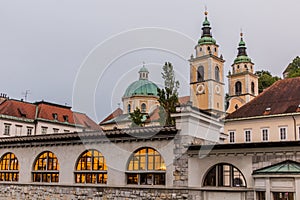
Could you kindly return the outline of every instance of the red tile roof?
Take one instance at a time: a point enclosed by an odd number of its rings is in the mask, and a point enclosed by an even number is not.
[[[74,120],[76,124],[80,124],[89,129],[94,130],[102,130],[100,126],[92,120],[85,114],[83,113],[73,112],[73,114]]]
[[[117,117],[123,114],[123,110],[119,108],[116,109],[116,110],[112,112],[112,113],[99,123],[99,125],[100,125],[105,122]]]
[[[35,105],[30,103],[16,100],[7,99],[1,103],[0,106],[0,114],[2,115],[6,115],[21,118],[25,118],[34,120],[35,119],[36,107]]]
[[[32,103],[11,99],[7,99],[0,104],[0,115],[4,115],[12,117],[28,119],[33,120],[43,120],[50,121],[55,123],[57,122],[75,125],[75,124],[83,126],[93,130],[100,130],[100,127],[92,120],[86,115],[82,113],[73,112],[69,106],[65,106],[57,104],[42,101],[40,102]],[[55,114],[57,117],[56,119]]]
[[[299,112],[300,98],[300,77],[292,78],[280,80],[276,82],[255,98],[251,101],[240,108],[226,117],[226,119],[230,119],[245,118],[259,116],[272,115],[292,113]]]
[[[69,106],[68,107],[57,105],[51,103],[43,102],[38,102],[37,104],[36,102],[38,109],[37,118],[42,119],[44,119],[53,121],[54,120],[59,122],[65,122],[67,121],[63,118],[66,117],[68,118],[67,122],[68,122],[71,124],[75,124],[73,117],[73,113]],[[54,115],[55,114],[57,115],[57,119],[55,120]]]
[[[188,103],[190,100],[190,96],[182,96],[184,97],[179,97],[178,100],[180,105],[184,105]]]

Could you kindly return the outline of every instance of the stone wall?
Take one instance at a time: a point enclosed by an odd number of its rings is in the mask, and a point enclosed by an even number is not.
[[[0,184],[0,200],[67,200],[78,200],[82,199],[87,200],[151,200],[168,200],[166,199],[182,200],[186,199],[193,200],[201,200],[201,191],[193,191],[185,189],[179,189],[153,188],[140,188],[118,187],[106,187],[84,186],[81,187],[67,186],[35,185],[22,185],[16,184],[12,185],[8,184]]]

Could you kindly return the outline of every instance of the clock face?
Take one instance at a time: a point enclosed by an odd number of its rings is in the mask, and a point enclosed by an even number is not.
[[[204,94],[205,92],[205,88],[204,84],[198,84],[196,88],[196,93],[199,94]]]
[[[215,88],[215,92],[216,94],[220,94],[221,93],[221,89],[219,85],[216,85]]]

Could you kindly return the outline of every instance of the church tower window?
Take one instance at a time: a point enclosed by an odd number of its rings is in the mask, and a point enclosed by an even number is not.
[[[251,82],[251,90],[252,94],[255,94],[255,86],[254,82]]]
[[[199,66],[197,70],[197,80],[198,82],[203,81],[204,81],[204,67],[203,66]]]
[[[237,95],[241,95],[242,89],[242,83],[239,81],[238,80],[235,84],[235,94]]]
[[[218,66],[216,66],[215,69],[215,79],[218,83],[220,80],[220,71]]]

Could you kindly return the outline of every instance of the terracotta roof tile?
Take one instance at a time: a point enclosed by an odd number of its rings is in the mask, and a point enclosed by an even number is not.
[[[26,102],[10,99],[8,99],[6,100],[0,104],[0,114],[14,117],[31,119],[34,120],[35,118],[36,106],[33,104]]]
[[[83,113],[73,112],[73,115],[75,123],[78,124],[82,125],[92,130],[101,130],[101,127],[92,120],[85,114]]]
[[[66,121],[71,124],[75,124],[73,117],[73,113],[69,106],[68,107],[57,105],[51,103],[43,102],[40,102],[36,103],[38,107],[38,111],[37,118],[49,120],[51,121],[66,122]],[[58,115],[57,116],[57,118],[55,120],[54,114]]]
[[[99,125],[103,124],[103,123],[115,118],[123,114],[123,110],[119,108],[116,109],[116,110],[112,112],[112,113],[99,123]]]
[[[283,114],[299,112],[300,98],[300,77],[292,78],[280,80],[276,82],[255,98],[251,101],[240,108],[226,117],[226,119],[231,119],[253,117],[257,116]]]

